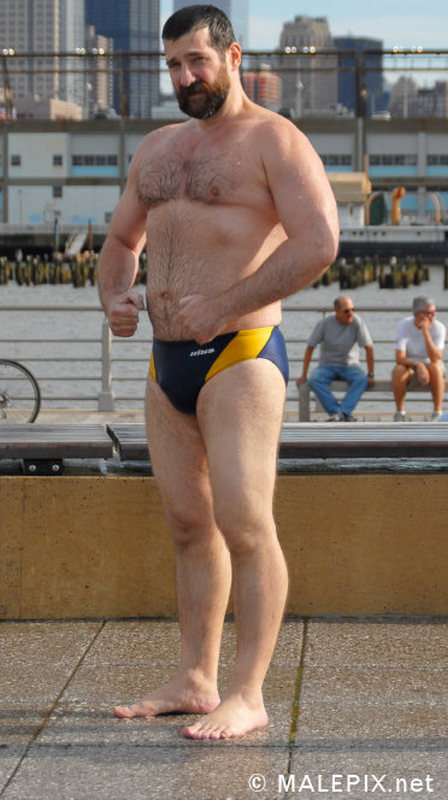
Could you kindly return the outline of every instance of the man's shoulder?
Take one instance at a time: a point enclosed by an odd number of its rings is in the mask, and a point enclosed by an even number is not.
[[[317,329],[319,325],[326,332],[336,330],[342,327],[338,321],[336,315],[333,313],[330,314],[325,316],[317,323],[316,327]]]
[[[188,134],[188,129],[190,124],[190,120],[164,125],[153,130],[146,134],[146,135],[140,143],[135,154],[136,157],[143,155],[148,151],[160,145],[164,145],[170,141],[183,137]]]
[[[411,315],[406,317],[399,320],[398,325],[397,324],[398,329],[410,327],[414,322],[414,317]]]
[[[307,148],[311,148],[310,142],[303,132],[299,129],[295,123],[279,114],[254,103],[247,118],[248,122],[250,120],[257,137],[257,141],[260,146],[266,145],[268,153],[280,152],[285,148],[296,147],[301,145]]]

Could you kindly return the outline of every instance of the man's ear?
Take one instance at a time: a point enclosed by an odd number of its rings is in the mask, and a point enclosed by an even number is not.
[[[238,70],[241,64],[242,57],[242,53],[241,46],[237,42],[233,42],[229,47],[227,51],[227,55],[229,60],[230,67],[235,70]]]

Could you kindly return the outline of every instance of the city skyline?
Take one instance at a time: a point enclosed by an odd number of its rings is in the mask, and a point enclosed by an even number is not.
[[[331,0],[278,0],[273,4],[271,0],[249,0],[249,50],[274,50],[278,45],[281,30],[284,22],[293,20],[295,16],[327,17],[332,35],[337,36],[369,36],[383,39],[385,49],[397,46],[410,47],[420,45],[427,48],[447,48],[445,31],[448,26],[448,6],[445,0],[405,0],[399,4],[391,4],[389,0],[379,0],[374,4],[362,4],[357,0],[347,0],[343,5]],[[174,0],[161,0],[161,18],[162,24],[172,12]]]

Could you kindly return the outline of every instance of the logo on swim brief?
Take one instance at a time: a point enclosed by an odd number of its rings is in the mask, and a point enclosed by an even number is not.
[[[206,355],[210,354],[215,353],[215,348],[209,348],[205,349],[200,349],[190,352],[190,357]]]

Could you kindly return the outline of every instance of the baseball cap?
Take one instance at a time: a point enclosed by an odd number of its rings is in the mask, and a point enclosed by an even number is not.
[[[435,305],[434,300],[431,298],[423,296],[419,296],[414,298],[412,305],[412,309],[414,313],[421,311],[424,311],[427,306]]]

